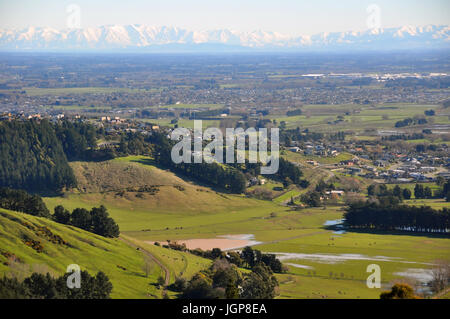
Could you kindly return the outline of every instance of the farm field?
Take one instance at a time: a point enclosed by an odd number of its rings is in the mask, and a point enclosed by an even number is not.
[[[373,106],[365,105],[306,105],[302,107],[304,115],[292,116],[291,117],[270,115],[266,116],[267,119],[275,120],[279,123],[282,121],[286,122],[286,127],[292,129],[299,127],[308,127],[310,131],[319,132],[353,131],[357,133],[362,133],[365,131],[372,130],[395,129],[395,123],[400,120],[417,115],[423,115],[425,110],[438,110],[438,106],[432,105],[398,103],[394,104],[385,104]],[[448,114],[441,114],[438,112],[433,117],[433,124],[449,124]],[[343,116],[343,122],[335,124],[329,125],[328,122],[336,120],[338,116]],[[405,130],[405,128],[400,128],[399,131]],[[426,124],[425,128],[431,124]]]
[[[194,109],[198,108],[213,109],[217,109],[223,107],[223,104],[186,104],[180,103],[178,104],[174,104],[159,106],[159,108],[178,109]]]

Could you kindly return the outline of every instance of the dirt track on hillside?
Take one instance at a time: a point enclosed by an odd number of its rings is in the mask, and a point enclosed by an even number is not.
[[[164,270],[165,274],[165,278],[164,289],[169,285],[170,281],[170,272],[168,268],[158,259],[152,254],[143,248],[128,240],[123,238],[124,237],[119,237],[119,241],[120,240],[124,242],[128,245],[132,247],[137,249],[153,260],[156,263]]]

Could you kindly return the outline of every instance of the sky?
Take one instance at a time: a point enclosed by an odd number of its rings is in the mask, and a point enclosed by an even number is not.
[[[67,12],[69,5],[74,4],[79,8],[79,24],[80,28],[116,24],[141,24],[153,26],[174,26],[198,31],[202,30],[227,29],[247,32],[257,30],[273,31],[293,36],[300,35],[310,35],[323,32],[360,31],[369,28],[370,21],[378,21],[381,27],[397,27],[407,25],[450,25],[450,0],[308,0],[228,0],[224,1],[210,0],[54,0],[0,0],[0,28],[24,28],[29,26],[52,27],[59,29],[66,28],[71,15],[74,11]],[[377,19],[373,20],[373,14],[377,14]]]

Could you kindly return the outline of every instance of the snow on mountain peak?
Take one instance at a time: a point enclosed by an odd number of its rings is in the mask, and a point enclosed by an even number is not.
[[[31,27],[20,30],[0,30],[0,50],[63,50],[142,49],[174,44],[192,46],[203,44],[239,47],[245,48],[274,49],[272,48],[284,49],[377,49],[381,48],[390,49],[425,48],[449,48],[450,40],[450,26],[427,25],[418,27],[412,26],[405,26],[397,28],[384,28],[361,31],[335,32],[325,32],[314,35],[287,36],[278,32],[259,30],[248,32],[241,32],[225,29],[201,31],[192,31],[177,27],[163,26],[150,26],[137,24],[129,25],[109,25],[79,29],[69,29],[57,30],[53,28]]]

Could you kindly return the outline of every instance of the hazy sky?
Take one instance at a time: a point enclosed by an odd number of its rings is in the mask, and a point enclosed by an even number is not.
[[[262,30],[275,31],[291,35],[308,34],[329,31],[367,30],[367,21],[369,14],[366,10],[370,4],[376,4],[381,10],[380,17],[381,27],[393,27],[407,25],[450,24],[450,0],[312,0],[308,1],[296,0],[228,0],[222,1],[210,0],[73,0],[0,0],[0,28],[21,28],[29,26],[48,26],[58,28],[66,27],[69,14],[66,11],[68,5],[75,4],[79,6],[81,27],[86,27],[113,24],[142,24],[158,26],[175,26],[195,30],[203,30],[224,28],[242,31]]]

